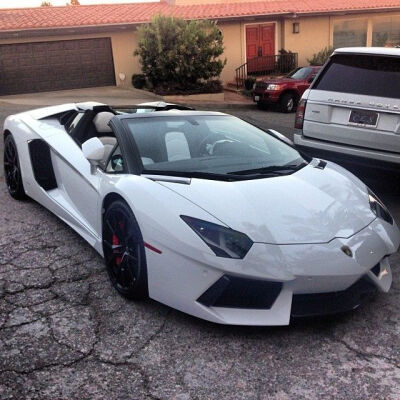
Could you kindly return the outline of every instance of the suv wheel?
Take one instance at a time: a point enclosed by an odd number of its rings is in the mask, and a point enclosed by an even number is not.
[[[294,111],[295,107],[295,99],[294,95],[290,93],[287,93],[283,95],[280,100],[280,108],[282,112],[289,113]]]

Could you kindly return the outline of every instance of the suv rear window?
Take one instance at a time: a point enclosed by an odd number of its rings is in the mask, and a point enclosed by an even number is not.
[[[364,55],[340,55],[333,56],[320,76],[313,86],[313,89],[345,93],[350,93],[381,97],[396,98],[400,98],[400,58],[395,57]]]

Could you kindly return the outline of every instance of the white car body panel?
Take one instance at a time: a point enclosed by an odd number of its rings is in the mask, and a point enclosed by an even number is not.
[[[235,182],[222,182],[193,179],[191,185],[178,185],[170,183],[162,183],[204,209],[211,210],[223,223],[240,232],[246,232],[253,241],[274,244],[318,243],[327,242],[336,237],[349,237],[369,224],[375,217],[370,208],[368,202],[362,202],[367,197],[364,184],[347,186],[348,178],[343,173],[344,169],[328,164],[324,171],[309,165],[293,175]],[[326,179],[330,180],[330,185],[326,186]],[[307,229],[311,222],[312,229]],[[277,208],[283,211],[277,213]],[[260,225],[260,220],[266,222]]]
[[[399,228],[375,217],[369,206],[367,189],[364,184],[349,172],[331,162],[322,170],[311,164],[291,175],[271,178],[232,182],[225,182],[201,179],[173,178],[163,177],[126,174],[108,174],[99,169],[94,175],[80,148],[55,119],[36,120],[80,106],[72,104],[48,108],[15,115],[6,119],[5,130],[11,131],[17,144],[25,190],[28,195],[48,209],[69,225],[102,255],[102,220],[104,199],[111,194],[117,194],[126,201],[137,219],[144,241],[160,250],[161,254],[146,248],[149,296],[162,303],[197,317],[218,323],[238,325],[287,325],[290,320],[293,295],[343,291],[366,275],[380,291],[388,292],[391,282],[391,271],[387,255],[395,252],[400,244]],[[239,309],[223,307],[208,307],[198,302],[197,298],[225,274],[252,279],[282,282],[282,290],[270,309]],[[254,242],[244,259],[219,258],[179,216],[185,215],[228,227],[246,233]],[[51,148],[51,157],[58,187],[47,192],[37,184],[31,166],[28,142],[38,138],[45,139]],[[351,258],[343,253],[341,246],[348,246],[354,254]],[[380,276],[374,275],[370,269],[380,264]]]
[[[372,82],[368,87],[369,82],[365,82],[365,87],[370,93],[364,94],[343,92],[330,81],[332,77],[327,79],[329,90],[323,90],[318,86],[319,82],[315,82],[311,87],[304,92],[302,99],[307,102],[304,115],[303,128],[298,130],[294,136],[294,143],[313,155],[332,153],[331,159],[335,160],[334,156],[342,154],[351,162],[351,155],[368,160],[376,160],[391,164],[396,168],[400,163],[400,94],[383,97],[375,93],[373,88],[374,76],[374,70],[370,69],[368,77],[363,78]],[[332,57],[336,55],[349,56],[364,55],[389,57],[400,62],[400,48],[385,48],[357,47],[337,49],[333,52]],[[352,110],[377,113],[377,120],[375,125],[356,124],[350,121],[350,114]],[[329,67],[329,62],[321,71],[319,80],[323,83],[325,77],[324,73]],[[391,76],[388,69],[387,81],[397,78]],[[386,65],[389,58],[385,58]]]

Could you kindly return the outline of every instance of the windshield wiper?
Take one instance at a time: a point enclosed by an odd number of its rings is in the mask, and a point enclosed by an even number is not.
[[[270,171],[271,172],[260,173],[257,169],[255,173],[240,173],[244,171],[240,171],[239,173],[230,172],[226,173],[218,173],[206,172],[194,171],[190,172],[186,171],[170,171],[148,170],[143,170],[141,175],[164,176],[176,177],[193,178],[215,180],[232,182],[233,181],[238,181],[255,179],[259,179],[265,176],[273,176],[280,175],[280,172]]]
[[[295,172],[296,171],[302,168],[308,164],[304,162],[303,162],[298,164],[278,165],[273,165],[271,166],[252,169],[239,171],[235,171],[227,174],[241,175],[262,174],[275,174],[279,175],[285,171]]]
[[[143,170],[141,174],[149,175],[172,176],[191,178],[208,179],[213,180],[231,181],[248,179],[248,177],[240,176],[233,174],[217,173],[201,171],[169,171],[151,170]]]

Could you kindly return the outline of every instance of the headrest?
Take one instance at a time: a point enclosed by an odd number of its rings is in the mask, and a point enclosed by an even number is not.
[[[109,124],[110,120],[115,116],[113,113],[109,112],[100,112],[94,117],[93,122],[98,133],[107,133],[112,132],[112,131],[108,124]]]

